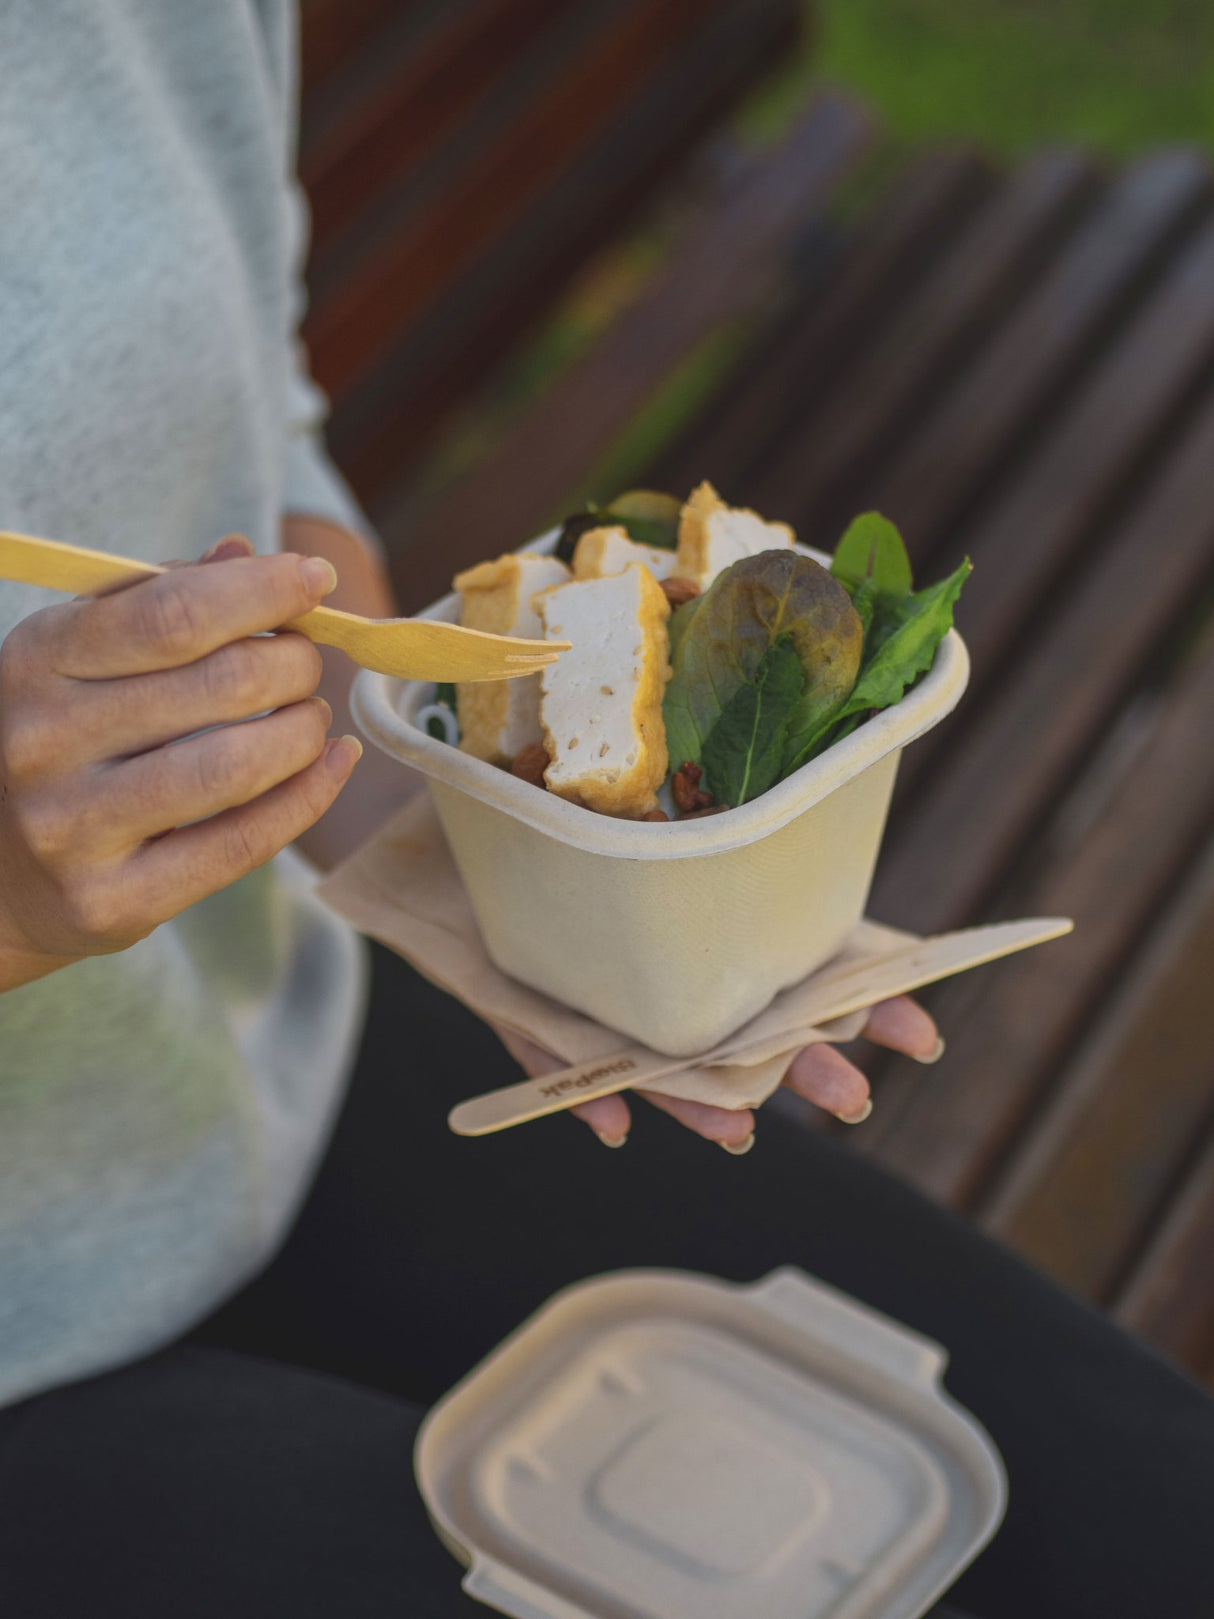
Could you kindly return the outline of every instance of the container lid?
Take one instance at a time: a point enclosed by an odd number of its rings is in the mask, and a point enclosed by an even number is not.
[[[661,824],[647,824],[594,813],[535,787],[430,735],[418,720],[418,711],[434,699],[433,683],[403,682],[363,669],[352,690],[352,710],[359,727],[379,748],[430,776],[568,845],[590,853],[627,859],[660,860],[703,857],[751,843],[780,829],[884,756],[907,745],[938,723],[958,703],[968,681],[969,661],[962,638],[954,628],[940,641],[931,669],[894,705],[873,715],[852,733],[757,798],[723,816]],[[458,621],[458,597],[452,593],[431,606],[420,617]],[[555,547],[559,531],[553,530],[520,549],[545,554]],[[831,558],[800,545],[798,551],[828,566]]]
[[[580,1284],[556,1296],[435,1407],[419,1432],[415,1461],[419,1486],[441,1539],[467,1567],[467,1593],[515,1619],[913,1619],[923,1613],[992,1536],[1005,1510],[1006,1486],[999,1455],[985,1432],[939,1386],[947,1355],[939,1346],[790,1268],[747,1288],[670,1270],[622,1272]]]

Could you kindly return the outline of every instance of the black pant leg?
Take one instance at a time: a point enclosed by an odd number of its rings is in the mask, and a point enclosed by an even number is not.
[[[0,1414],[0,1613],[8,1619],[419,1619],[474,1619],[486,1610],[461,1594],[459,1567],[434,1536],[412,1478],[411,1450],[420,1412],[403,1402],[312,1373],[219,1351],[180,1347],[112,1374],[45,1395]]]
[[[1002,1533],[957,1590],[955,1601],[987,1619],[1090,1615],[1095,1619],[1214,1614],[1214,1584],[1204,1546],[1214,1488],[1214,1402],[1187,1378],[969,1226],[864,1161],[769,1114],[760,1118],[755,1152],[734,1160],[636,1103],[637,1126],[626,1149],[610,1153],[577,1123],[558,1117],[475,1142],[453,1138],[443,1122],[452,1102],[518,1076],[492,1036],[457,1006],[379,951],[371,1018],[356,1081],[328,1157],[294,1235],[272,1269],[208,1329],[213,1337],[339,1369],[426,1402],[434,1398],[557,1288],[589,1275],[627,1266],[674,1266],[748,1281],[790,1262],[944,1343],[952,1353],[947,1385],[988,1427],[1008,1463],[1012,1504]]]

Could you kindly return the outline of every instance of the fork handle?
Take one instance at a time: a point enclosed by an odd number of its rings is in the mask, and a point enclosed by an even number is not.
[[[80,594],[90,594],[117,585],[155,576],[166,571],[162,566],[136,561],[104,552],[20,534],[0,531],[0,578]]]
[[[119,585],[154,577],[167,571],[164,566],[138,561],[101,551],[0,530],[0,578],[80,594],[90,594]],[[340,610],[318,607],[284,625],[316,642],[342,647],[354,638],[364,621]]]

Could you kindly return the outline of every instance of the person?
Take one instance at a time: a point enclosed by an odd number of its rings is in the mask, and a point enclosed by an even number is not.
[[[76,602],[0,582],[0,1612],[18,1615],[454,1615],[474,1611],[410,1481],[409,1446],[423,1408],[565,1282],[626,1265],[676,1265],[745,1280],[792,1261],[942,1341],[953,1354],[950,1387],[988,1426],[1007,1457],[1013,1500],[1006,1527],[950,1597],[972,1616],[1197,1613],[1210,1596],[1201,1535],[1214,1467],[1214,1413],[1202,1390],[949,1215],[776,1112],[762,1119],[657,1099],[679,1128],[630,1130],[628,1103],[616,1096],[579,1109],[588,1131],[557,1118],[482,1144],[450,1138],[442,1117],[456,1096],[509,1081],[514,1062],[492,1033],[381,950],[373,957],[312,895],[313,873],[353,847],[410,789],[403,771],[361,750],[347,726],[348,667],[277,627],[321,601],[382,617],[393,607],[375,536],[322,449],[323,405],[297,340],[305,213],[293,172],[296,20],[288,1],[12,0],[0,12],[0,150],[7,242],[0,261],[0,525],[177,566],[152,581]],[[868,1106],[864,1075],[832,1048],[811,1047],[791,1064],[789,1087],[848,1120]],[[869,1037],[928,1061],[939,1043],[928,1014],[902,999],[873,1011]],[[538,1071],[545,1054],[513,1046]]]

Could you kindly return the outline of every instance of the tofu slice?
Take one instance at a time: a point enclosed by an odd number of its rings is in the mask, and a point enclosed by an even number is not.
[[[532,604],[536,594],[570,580],[569,569],[556,558],[525,554],[508,554],[460,573],[453,582],[460,597],[460,622],[463,626],[497,634],[543,639],[543,625]],[[494,764],[508,764],[524,747],[543,740],[539,713],[540,687],[538,674],[512,680],[458,684],[456,691],[462,750]]]
[[[548,638],[570,640],[572,648],[542,673],[541,717],[550,763],[544,775],[549,791],[589,809],[617,816],[639,817],[657,807],[656,790],[665,779],[668,761],[661,704],[669,673],[667,621],[671,612],[663,591],[646,566],[634,562],[620,575],[575,581],[547,592],[536,600]]]
[[[723,569],[743,558],[774,549],[790,548],[796,542],[793,530],[784,523],[768,523],[751,510],[728,507],[710,484],[705,481],[694,491],[684,506],[681,514],[675,573],[698,583],[703,592]]]
[[[573,578],[578,579],[607,577],[624,572],[632,563],[642,563],[659,582],[675,575],[677,559],[676,551],[648,546],[632,541],[622,527],[610,526],[589,530],[579,539],[572,560]]]

